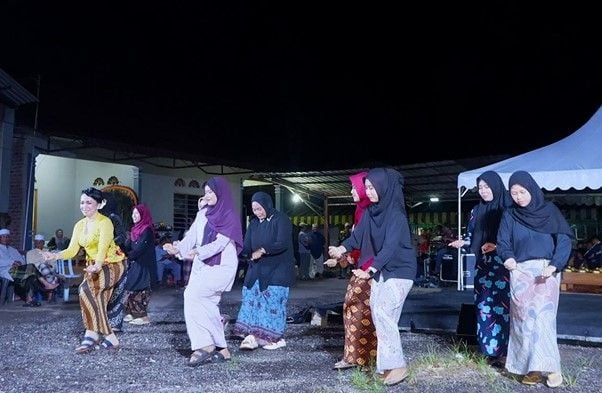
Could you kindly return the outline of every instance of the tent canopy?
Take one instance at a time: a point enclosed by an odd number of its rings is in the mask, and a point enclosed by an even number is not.
[[[602,188],[602,154],[597,150],[602,144],[602,106],[596,113],[580,128],[572,134],[559,141],[544,147],[483,167],[459,173],[458,179],[458,188],[465,187],[470,189],[476,187],[476,178],[485,171],[490,170],[499,173],[506,185],[512,173],[519,170],[524,170],[530,173],[541,188],[548,190],[560,189],[565,190],[572,188],[579,190],[586,188],[595,189]]]

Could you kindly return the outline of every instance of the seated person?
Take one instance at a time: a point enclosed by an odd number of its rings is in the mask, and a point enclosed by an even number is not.
[[[591,246],[584,254],[585,263],[588,269],[594,269],[602,267],[602,244],[597,236],[594,236],[590,238]]]
[[[70,240],[68,237],[64,236],[63,230],[59,228],[55,232],[55,237],[52,237],[48,243],[47,247],[51,251],[60,251],[65,249],[68,247]]]
[[[27,264],[33,264],[37,269],[39,273],[38,279],[46,291],[52,291],[60,285],[59,278],[55,271],[54,266],[49,262],[45,262],[42,252],[44,249],[44,244],[45,240],[43,235],[37,234],[34,238],[34,248],[26,253],[26,260]]]
[[[586,261],[584,256],[587,250],[591,247],[591,243],[587,242],[578,242],[576,246],[573,250],[573,254],[569,261],[569,266],[576,269],[586,268]]]
[[[155,245],[155,253],[157,264],[157,283],[161,284],[163,280],[163,274],[165,269],[171,270],[173,275],[174,279],[178,285],[183,285],[181,280],[182,270],[182,266],[178,263],[176,261],[175,257],[171,256],[167,251],[163,250],[163,245],[170,242],[170,239],[165,236],[159,240],[159,244]]]
[[[448,247],[447,245],[456,239],[456,238],[451,228],[444,224],[439,224],[441,225],[437,225],[436,236],[440,238],[441,243],[441,247],[437,250],[435,258],[435,265],[434,274],[439,276],[444,255],[455,252],[453,248]]]
[[[33,299],[34,292],[40,289],[40,285],[37,279],[38,274],[37,270],[33,264],[26,264],[25,260],[19,251],[9,245],[10,241],[10,231],[5,228],[0,230],[0,276],[6,281],[12,281],[15,294],[16,294],[27,302],[23,306],[39,306],[40,304]]]

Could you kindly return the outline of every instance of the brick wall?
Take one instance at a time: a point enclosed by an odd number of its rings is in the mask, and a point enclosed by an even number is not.
[[[11,234],[11,244],[16,248],[20,250],[24,249],[23,240],[23,233],[25,226],[25,214],[27,167],[27,157],[25,139],[18,137],[13,137],[13,143],[12,158],[10,174],[9,212],[11,219],[11,223],[9,227]]]

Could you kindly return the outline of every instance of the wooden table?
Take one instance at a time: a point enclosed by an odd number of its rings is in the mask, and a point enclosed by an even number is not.
[[[587,293],[602,293],[602,274],[599,274],[587,272],[562,272],[561,291]]]

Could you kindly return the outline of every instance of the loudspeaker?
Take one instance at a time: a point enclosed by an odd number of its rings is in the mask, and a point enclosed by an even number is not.
[[[464,287],[469,288],[474,288],[474,277],[476,261],[476,255],[471,253],[462,255],[463,260],[464,276]]]
[[[476,334],[477,328],[477,309],[474,303],[463,303],[461,306],[456,333],[457,338],[468,345],[477,345],[477,338]]]
[[[448,248],[447,252],[442,255],[441,276],[441,280],[453,281],[457,281],[458,273],[457,254],[457,250],[452,248]]]

